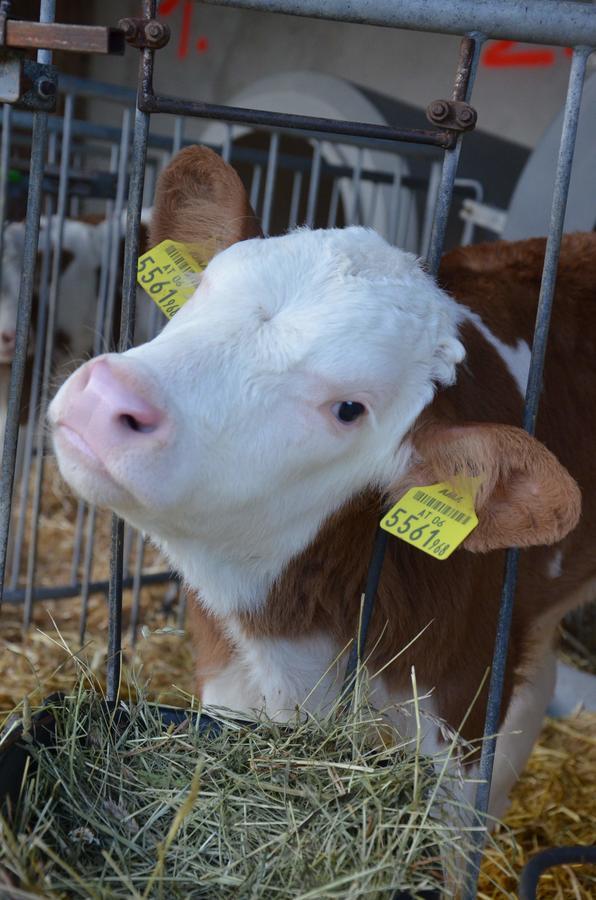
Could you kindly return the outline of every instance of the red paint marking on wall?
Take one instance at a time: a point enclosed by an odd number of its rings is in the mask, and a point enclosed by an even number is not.
[[[552,48],[527,48],[519,42],[502,40],[489,43],[485,49],[482,58],[482,65],[491,68],[517,68],[522,67],[531,68],[552,66],[557,60],[557,51]],[[563,52],[567,56],[571,56],[573,51],[569,48],[565,48]]]
[[[181,8],[182,10],[182,21],[178,39],[177,52],[178,58],[183,59],[188,56],[191,43],[193,5],[193,0],[161,0],[158,9],[158,15],[165,17],[169,16]],[[196,53],[204,53],[210,48],[207,36],[200,36],[195,44]]]

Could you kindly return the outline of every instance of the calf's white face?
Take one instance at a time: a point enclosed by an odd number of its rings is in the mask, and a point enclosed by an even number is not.
[[[209,603],[209,567],[216,562],[220,595],[223,568],[229,573],[229,607],[239,602],[239,593],[256,601],[291,556],[305,547],[326,517],[368,484],[388,485],[407,467],[411,453],[404,436],[423,408],[431,401],[436,384],[451,384],[464,351],[456,335],[460,308],[440,291],[412,256],[390,246],[377,235],[362,228],[321,231],[300,230],[283,237],[242,241],[219,253],[206,268],[196,293],[155,340],[122,354],[102,356],[80,368],[61,388],[49,410],[61,474],[86,500],[110,507],[157,540],[192,583],[196,577]]]

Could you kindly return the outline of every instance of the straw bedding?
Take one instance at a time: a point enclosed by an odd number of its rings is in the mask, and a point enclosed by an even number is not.
[[[485,855],[479,898],[515,897],[517,874],[530,854],[542,848],[559,844],[592,843],[596,832],[596,715],[580,712],[565,721],[548,720],[526,770],[514,792],[510,812]],[[33,625],[24,639],[20,632],[20,607],[5,607],[0,618],[0,711],[7,712],[26,698],[27,705],[34,706],[54,690],[72,691],[81,667],[71,653],[78,645],[78,601],[65,600],[35,605]],[[270,882],[270,892],[258,893],[266,878],[275,878],[268,869],[243,870],[253,888],[242,896],[299,896],[302,889],[283,893],[288,884],[303,884],[305,896],[387,896],[381,877],[358,883],[362,871],[371,867],[371,859],[387,863],[391,843],[381,842],[365,866],[360,855],[357,868],[346,866],[347,854],[341,851],[342,843],[356,842],[351,832],[341,836],[340,820],[321,818],[318,828],[299,844],[300,829],[284,863],[285,882]],[[143,590],[142,612],[143,632],[135,648],[125,641],[125,684],[132,685],[133,693],[146,691],[148,699],[180,705],[188,705],[192,691],[192,660],[187,638],[173,626],[172,613],[163,611],[164,586]],[[187,735],[180,735],[180,745],[169,749],[178,760],[192,758],[193,769],[164,789],[170,798],[164,805],[164,825],[160,838],[148,828],[153,846],[168,847],[164,857],[154,857],[152,870],[146,857],[141,867],[145,878],[138,896],[174,896],[163,879],[175,877],[172,859],[179,865],[188,823],[180,811],[190,810],[189,797],[205,775],[194,774],[202,750]],[[50,465],[40,524],[40,583],[63,583],[70,578],[70,561],[75,504],[66,497]],[[596,896],[596,868],[559,867],[542,877],[539,898],[588,898]],[[331,829],[340,836],[333,846],[340,870],[351,872],[362,890],[350,893],[346,883],[336,886],[336,892],[321,893],[307,859],[317,857],[317,835],[323,843]],[[105,664],[106,607],[104,597],[93,597],[90,603],[88,641],[79,656],[85,660],[87,677],[101,686]],[[254,756],[268,750],[253,774],[256,780],[276,782],[281,750],[268,732],[260,745],[228,735],[228,746],[214,749],[218,752]],[[109,518],[100,521],[93,578],[106,576],[109,541]],[[312,756],[322,741],[298,730],[300,749],[295,748],[295,758]],[[238,881],[218,882],[222,867],[213,877],[214,892],[199,896],[238,896]],[[423,854],[406,875],[432,878],[432,860]],[[234,815],[240,823],[247,803],[258,802],[252,795],[242,802],[240,781],[233,799]],[[409,805],[398,794],[392,795],[387,782],[382,815],[398,806]],[[344,731],[333,752],[356,752],[354,735]],[[164,751],[155,734],[141,755],[147,761]],[[328,766],[325,788],[341,794],[343,774],[338,778]],[[39,885],[44,896],[118,896],[108,893],[76,893],[75,889],[50,893]],[[356,833],[361,845],[371,838],[368,825]],[[130,595],[125,595],[124,630],[130,621]],[[0,887],[0,897],[17,897],[16,888]],[[111,873],[116,873],[125,856],[113,856]],[[150,565],[159,569],[161,562],[153,551],[148,557]],[[122,776],[123,760],[115,761],[114,778]],[[129,800],[142,786],[131,780]],[[226,815],[227,805],[209,813],[213,817]],[[81,851],[85,849],[85,833],[78,831]],[[261,840],[248,830],[242,840]],[[8,847],[6,838],[0,840],[0,856]],[[283,815],[296,808],[284,802]],[[385,755],[381,768],[392,772]],[[120,871],[120,882],[129,884],[126,874]],[[310,813],[301,805],[299,814],[306,818]],[[304,767],[297,778],[297,784],[306,777]],[[162,867],[147,886],[156,865]],[[214,757],[210,764],[221,774],[226,767],[214,766]],[[366,766],[373,769],[374,757],[368,757]],[[357,814],[363,816],[361,793]],[[358,754],[370,753],[369,749],[359,746]],[[98,847],[93,842],[86,849],[90,852]],[[214,773],[211,787],[213,794],[216,778]],[[119,896],[136,896],[130,891]],[[286,861],[292,857],[294,869]]]

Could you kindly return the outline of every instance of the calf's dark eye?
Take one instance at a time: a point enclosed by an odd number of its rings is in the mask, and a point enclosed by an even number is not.
[[[347,423],[353,422],[365,413],[365,408],[363,404],[355,401],[344,401],[334,406],[334,412],[338,420]]]

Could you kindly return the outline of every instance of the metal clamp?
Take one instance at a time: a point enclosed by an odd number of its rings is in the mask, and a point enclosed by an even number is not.
[[[121,19],[118,23],[118,28],[124,33],[124,38],[128,44],[139,49],[144,49],[146,48],[155,50],[163,47],[169,42],[170,36],[170,29],[168,25],[156,19],[146,19],[135,17],[128,17]]]
[[[430,103],[426,110],[426,116],[431,123],[452,130],[460,132],[470,131],[475,127],[477,120],[477,112],[472,106],[463,101],[439,99]]]

